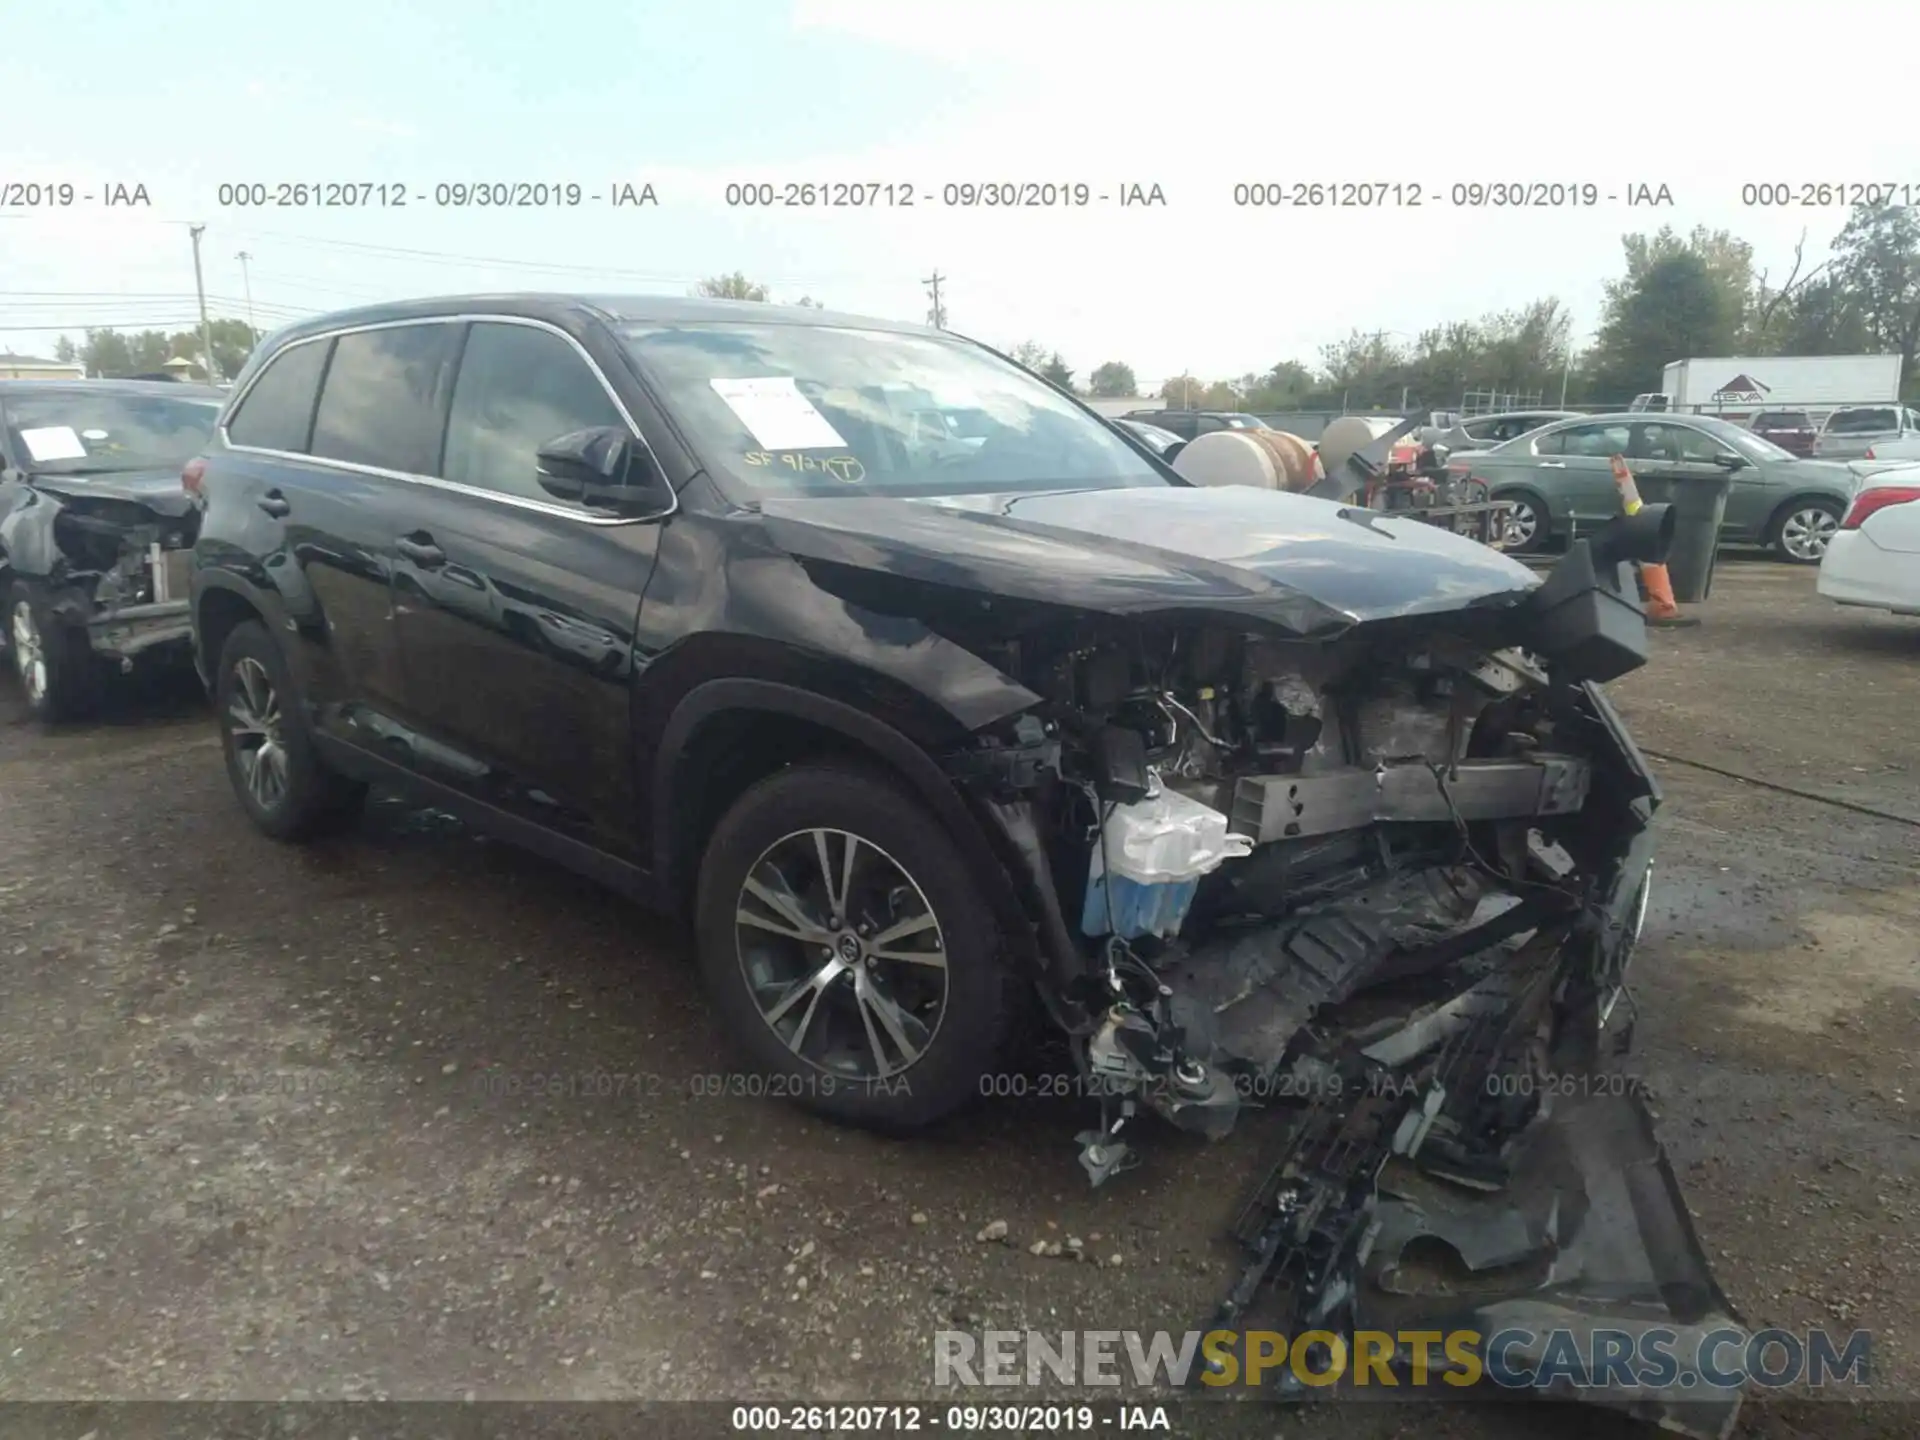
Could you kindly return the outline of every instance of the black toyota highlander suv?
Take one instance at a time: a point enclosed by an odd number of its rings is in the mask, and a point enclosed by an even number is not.
[[[1469,1253],[1489,1225],[1527,1237],[1551,1210],[1539,1254],[1578,1252],[1577,1265],[1509,1266],[1523,1292],[1551,1274],[1555,1311],[1633,1327],[1725,1319],[1636,1089],[1590,1085],[1549,1109],[1547,1077],[1599,1068],[1648,902],[1658,788],[1600,687],[1644,660],[1645,627],[1621,561],[1658,558],[1670,529],[1662,506],[1577,542],[1547,580],[1496,551],[1430,525],[1298,494],[1192,486],[1076,400],[989,349],[939,331],[800,308],[691,300],[492,296],[405,303],[304,321],[261,344],[183,484],[200,509],[190,591],[196,646],[239,804],[270,836],[300,838],[350,817],[369,783],[387,783],[694,921],[700,967],[725,1030],[780,1091],[841,1119],[899,1129],[933,1121],[1004,1080],[999,1051],[1023,1009],[1060,1030],[1090,1097],[1078,1158],[1095,1184],[1126,1165],[1138,1108],[1212,1137],[1229,1131],[1246,1096],[1292,1105],[1315,1164],[1294,1214],[1315,1214],[1313,1295],[1362,1283],[1363,1233],[1390,1249],[1418,1231],[1369,1180],[1391,1152],[1444,1178],[1450,1199],[1419,1222]],[[1500,1287],[1489,1281],[1454,1319],[1480,1326]]]

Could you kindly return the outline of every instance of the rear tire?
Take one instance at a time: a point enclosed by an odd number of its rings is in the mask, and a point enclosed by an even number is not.
[[[1819,565],[1844,514],[1843,507],[1836,501],[1818,497],[1809,497],[1789,502],[1770,524],[1767,543],[1777,557],[1788,563],[1803,565]]]
[[[54,617],[41,588],[29,582],[17,580],[5,589],[5,610],[8,650],[29,711],[37,721],[49,725],[80,718],[91,712],[100,698],[101,661],[91,651],[86,633]]]
[[[299,841],[343,827],[357,815],[367,788],[332,771],[320,757],[282,653],[263,623],[251,621],[235,626],[224,643],[215,676],[215,704],[228,773],[237,798],[256,827],[276,840]]]
[[[1018,989],[1004,960],[990,908],[953,841],[911,793],[883,774],[848,764],[813,763],[783,770],[751,786],[715,827],[700,868],[696,913],[699,962],[712,1004],[763,1085],[748,1092],[783,1097],[834,1120],[888,1132],[920,1130],[979,1097],[1003,1053],[1018,1007]]]
[[[1536,493],[1526,489],[1507,489],[1491,495],[1492,500],[1510,502],[1512,507],[1507,514],[1507,534],[1514,538],[1504,548],[1516,553],[1543,553],[1549,548],[1551,540],[1551,514],[1543,498]]]

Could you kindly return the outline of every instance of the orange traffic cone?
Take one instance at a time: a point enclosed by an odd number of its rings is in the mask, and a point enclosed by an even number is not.
[[[1645,616],[1649,624],[1669,628],[1699,624],[1697,618],[1682,616],[1674,597],[1666,565],[1640,563],[1638,567],[1642,588],[1646,591]],[[1639,512],[1643,504],[1625,457],[1615,454],[1611,459],[1612,476],[1621,496],[1623,513],[1630,516]]]

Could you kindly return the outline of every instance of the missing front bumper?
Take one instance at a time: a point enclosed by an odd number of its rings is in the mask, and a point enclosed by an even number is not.
[[[95,654],[127,664],[161,647],[177,645],[187,647],[191,640],[191,617],[189,605],[184,599],[122,607],[94,615],[86,623],[90,647]]]

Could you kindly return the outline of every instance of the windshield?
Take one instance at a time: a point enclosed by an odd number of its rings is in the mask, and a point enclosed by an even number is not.
[[[1751,458],[1764,461],[1791,460],[1795,458],[1790,452],[1736,424],[1718,419],[1704,417],[1694,421],[1698,427]]]
[[[207,443],[220,407],[217,399],[77,390],[9,394],[5,402],[10,448],[29,470],[42,474],[88,475],[151,469],[179,469]]]
[[[1875,409],[1838,410],[1829,419],[1826,429],[1828,434],[1858,434],[1899,430],[1899,423],[1894,409]]]
[[[822,325],[708,323],[626,327],[623,338],[646,378],[658,390],[729,498],[747,504],[771,495],[921,495],[1165,485],[1167,481],[1120,438],[1047,385],[979,347],[935,336]]]

